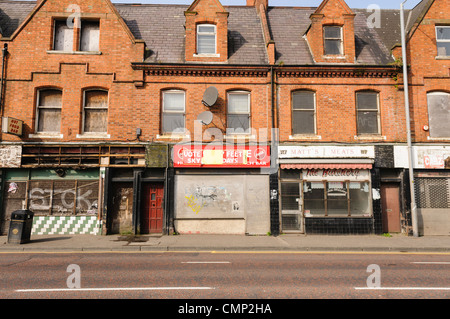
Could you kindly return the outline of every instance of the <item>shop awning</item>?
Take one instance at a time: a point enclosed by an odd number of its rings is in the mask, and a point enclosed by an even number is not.
[[[373,164],[365,163],[328,163],[330,164],[324,163],[320,163],[316,164],[312,163],[304,163],[300,164],[281,164],[281,169],[372,169]]]

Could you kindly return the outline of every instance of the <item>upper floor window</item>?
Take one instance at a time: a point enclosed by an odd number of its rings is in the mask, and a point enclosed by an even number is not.
[[[241,91],[228,92],[227,117],[227,131],[230,130],[230,133],[250,133],[250,93]]]
[[[428,110],[430,137],[435,138],[450,138],[450,94],[445,92],[433,92],[427,94]]]
[[[57,51],[73,51],[73,37],[74,35],[73,28],[70,27],[66,20],[55,20],[54,29],[54,42],[53,49]]]
[[[61,120],[62,98],[62,91],[57,89],[43,89],[38,91],[37,106],[37,132],[52,133],[59,133],[61,129]]]
[[[436,27],[436,34],[437,48],[438,56],[443,56],[447,57],[450,56],[450,26],[439,26],[441,27]]]
[[[99,51],[99,37],[100,33],[99,26],[99,21],[92,20],[83,20],[81,25],[80,46],[80,51]]]
[[[310,91],[297,91],[292,93],[292,134],[315,134],[316,132],[315,128],[316,124],[315,118],[316,114],[316,102],[315,93]]]
[[[216,54],[216,26],[211,24],[201,24],[197,26],[197,54]]]
[[[55,20],[54,27],[54,35],[53,50],[69,52],[74,51],[89,51],[94,52],[99,51],[99,38],[100,34],[99,29],[99,20],[81,20],[80,25],[79,42],[74,48],[74,42],[76,38],[76,34],[75,32],[76,28],[75,24],[66,19],[64,20]]]
[[[84,92],[84,114],[83,133],[106,133],[107,131],[108,102],[108,92],[104,90],[88,90]]]
[[[358,134],[380,134],[379,117],[380,117],[379,110],[379,94],[376,92],[365,91],[367,92],[356,92],[357,120],[357,130]]]
[[[335,26],[325,26],[324,29],[324,51],[325,55],[342,55],[343,53],[342,29],[342,27],[336,26]]]
[[[185,128],[185,92],[178,90],[169,90],[163,92],[162,122],[162,133],[181,133]]]

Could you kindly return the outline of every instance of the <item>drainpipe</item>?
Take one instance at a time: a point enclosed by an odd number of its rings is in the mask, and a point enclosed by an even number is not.
[[[5,42],[4,47],[2,50],[3,55],[2,58],[2,70],[0,88],[0,102],[1,116],[3,116],[3,104],[4,83],[5,67],[6,57],[8,53],[8,44],[6,43]]]
[[[404,12],[403,8],[405,3],[409,0],[404,0],[400,5],[400,19],[401,27],[402,49],[403,70],[404,88],[405,110],[406,119],[407,137],[408,151],[409,173],[409,178],[411,198],[411,213],[412,219],[413,237],[419,237],[418,231],[417,210],[415,197],[414,178],[413,157],[411,137],[410,109],[409,102],[409,95],[407,66],[406,43]]]

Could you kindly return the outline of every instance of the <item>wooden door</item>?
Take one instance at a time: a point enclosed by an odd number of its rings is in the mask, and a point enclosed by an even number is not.
[[[400,216],[400,200],[399,185],[395,183],[383,183],[381,186],[382,215],[383,228],[383,232],[387,233],[392,231],[393,233],[401,231]]]
[[[158,233],[162,233],[163,229],[163,207],[164,191],[164,187],[163,183],[143,183],[143,196],[141,226],[141,233],[145,234]]]

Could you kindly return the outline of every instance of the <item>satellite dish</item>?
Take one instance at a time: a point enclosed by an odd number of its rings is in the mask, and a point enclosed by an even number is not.
[[[218,91],[216,87],[212,86],[210,87],[208,87],[204,93],[202,102],[205,106],[210,107],[211,107],[216,103],[218,96]]]
[[[204,111],[206,112],[203,112],[198,116],[197,120],[202,122],[202,124],[207,125],[208,125],[212,122],[213,118],[213,116],[212,112],[208,111]]]

